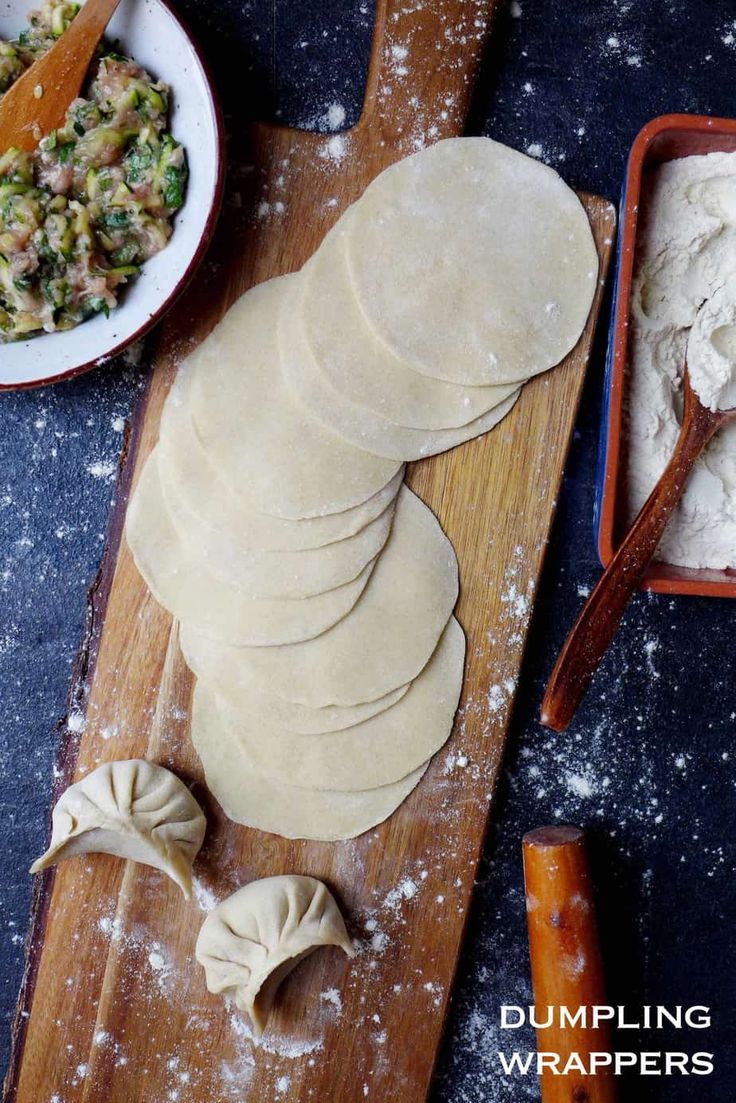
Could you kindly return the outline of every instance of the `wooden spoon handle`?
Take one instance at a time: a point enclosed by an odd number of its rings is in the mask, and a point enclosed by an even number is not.
[[[571,721],[618,627],[632,594],[638,586],[657,548],[669,519],[681,496],[693,465],[720,423],[696,402],[689,402],[675,450],[663,474],[639,513],[630,530],[588,599],[561,651],[549,680],[542,705],[541,722],[554,730],[563,731]]]
[[[33,151],[41,138],[62,125],[69,105],[79,93],[98,43],[120,0],[87,0],[73,22],[48,51],[33,63],[3,96],[0,105],[0,152],[13,147],[29,152]]]
[[[572,825],[539,828],[526,834],[523,841],[524,867],[532,979],[537,1021],[544,1023],[548,1008],[554,1009],[551,1025],[537,1028],[537,1051],[559,1054],[563,1066],[570,1054],[577,1053],[585,1060],[590,1053],[611,1052],[612,1044],[608,1020],[595,1027],[560,1026],[559,1009],[566,1007],[573,1016],[577,1008],[606,1005],[605,990],[594,903],[583,832]],[[558,1076],[548,1068],[541,1075],[542,1103],[615,1103],[616,1095],[614,1076],[610,1067],[603,1067],[592,1077],[576,1072]]]

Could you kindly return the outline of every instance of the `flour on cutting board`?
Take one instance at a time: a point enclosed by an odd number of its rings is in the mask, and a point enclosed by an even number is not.
[[[70,1069],[87,1063],[87,1091],[105,1082],[111,1064],[120,1067],[135,1059],[137,1076],[151,1074],[159,1084],[162,1066],[167,1072],[161,1103],[185,1100],[198,1084],[207,1086],[219,1103],[241,1103],[256,1075],[260,1089],[267,1083],[273,1099],[289,1093],[297,1079],[309,1087],[309,1069],[316,1069],[328,1048],[330,1034],[343,1012],[355,1023],[355,1006],[367,1040],[360,1069],[366,1097],[385,1098],[396,1048],[403,1042],[387,1025],[386,1004],[420,1006],[434,1016],[446,1002],[445,969],[430,956],[396,984],[387,980],[401,962],[408,933],[421,921],[441,925],[449,914],[464,915],[476,859],[475,844],[462,830],[464,811],[470,800],[483,806],[491,791],[498,764],[498,733],[502,730],[515,690],[516,659],[528,625],[534,593],[527,550],[519,545],[512,550],[506,567],[487,581],[502,591],[503,616],[493,636],[475,642],[482,689],[461,708],[452,753],[435,762],[424,784],[432,822],[442,829],[443,854],[421,860],[386,862],[382,884],[367,901],[362,895],[348,907],[361,953],[351,967],[340,966],[339,982],[293,988],[307,1010],[304,1029],[290,1034],[286,1015],[279,1028],[256,1041],[241,1013],[205,995],[202,976],[159,912],[163,878],[150,869],[135,875],[135,890],[117,913],[110,901],[98,914],[96,928],[117,963],[115,996],[134,1001],[137,1022],[142,1023],[140,1049],[101,1017],[96,1033],[104,1038],[91,1052],[70,1056]],[[116,671],[120,694],[102,703],[102,711],[76,709],[72,725],[80,736],[85,729],[86,760],[109,753],[109,739],[135,737],[125,707],[128,673]],[[233,847],[232,861],[212,860],[218,879],[214,883],[201,867],[196,872],[189,933],[196,932],[203,917],[247,872],[237,863]],[[138,727],[149,719],[160,729],[156,755],[180,762],[182,709],[168,706],[163,689],[160,698],[151,696],[138,718]],[[337,846],[340,882],[358,886],[375,836]],[[78,1096],[71,1081],[59,1086],[64,1103],[76,1103]],[[539,498],[545,500],[548,475],[539,471]],[[147,918],[144,926],[129,919],[128,907]],[[145,1052],[148,1035],[161,1052]],[[188,1017],[171,1016],[171,1008],[186,1008]],[[78,889],[90,891],[93,882],[81,881]],[[326,975],[334,962],[326,951]],[[215,1054],[204,1047],[217,1038]],[[177,1028],[156,1026],[171,1019]],[[102,950],[99,965],[104,969],[106,954]],[[79,975],[72,981],[80,985],[87,979]]]
[[[714,153],[667,162],[651,173],[642,194],[642,216],[632,301],[627,407],[628,435],[627,477],[630,515],[632,521],[665,468],[676,443],[682,415],[682,377],[688,349],[688,338],[701,306],[720,294],[724,286],[736,276],[736,153]],[[720,431],[697,463],[681,501],[663,537],[658,554],[665,562],[692,567],[726,568],[736,566],[736,425]],[[711,369],[705,397],[710,403],[719,387],[718,364]],[[711,320],[709,333],[727,328],[728,318]]]
[[[187,1099],[189,1089],[208,1083],[221,1103],[242,1103],[242,1094],[256,1070],[269,1076],[275,1098],[292,1083],[294,1063],[304,1066],[304,1075],[318,1064],[325,1046],[325,1031],[341,1017],[345,995],[354,987],[379,993],[381,961],[389,951],[400,953],[400,935],[431,876],[422,862],[409,865],[393,887],[377,895],[373,907],[352,917],[359,930],[360,959],[346,975],[345,990],[333,985],[303,995],[309,1002],[311,1026],[307,1035],[291,1033],[282,1027],[256,1040],[245,1017],[232,1006],[223,1013],[218,1000],[205,994],[201,977],[190,961],[170,944],[171,933],[155,902],[161,898],[165,883],[159,872],[139,867],[133,897],[144,902],[139,913],[147,915],[146,923],[130,920],[113,899],[94,897],[95,861],[92,857],[79,873],[72,892],[96,913],[93,924],[103,945],[94,961],[103,972],[108,954],[114,963],[116,996],[135,993],[136,1021],[154,1025],[170,1006],[187,1006],[188,1014],[181,1034],[170,1050],[156,1053],[156,1066],[166,1066],[164,1103]],[[91,1053],[69,1051],[69,1070],[56,1095],[66,1103],[76,1101],[83,1079],[93,1086],[107,1075],[104,1070],[112,1066],[120,1069],[135,1061],[137,1073],[150,1071],[146,1063],[154,1058],[138,1053],[131,1038],[129,1049],[125,1031],[105,1024],[103,1016],[94,1032]],[[390,1040],[381,1022],[381,1006],[378,998],[374,1006],[365,1003],[361,1015],[370,1036],[370,1051],[378,1054],[363,1071],[370,1083],[383,1072]],[[191,928],[198,929],[199,913],[209,911],[223,893],[216,892],[200,871],[194,882],[195,909]],[[204,1039],[224,1030],[216,1080],[212,1080],[212,1068],[200,1052]],[[433,1001],[441,1000],[443,992],[429,973],[417,977],[416,988]],[[86,989],[90,980],[85,971],[68,976],[66,986],[70,992]],[[362,861],[357,842],[350,840],[343,846],[351,863],[360,868]],[[222,868],[226,885],[238,877],[238,870]],[[397,987],[391,998],[401,999],[407,988]],[[63,1019],[55,1025],[63,1030]]]
[[[496,767],[495,754],[472,757],[463,750],[463,730],[468,718],[484,717],[483,736],[491,738],[510,704],[516,683],[502,672],[506,654],[522,641],[532,604],[517,598],[528,593],[525,550],[515,547],[501,579],[510,596],[498,636],[480,649],[488,674],[502,679],[476,701],[466,701],[452,751],[434,763],[425,784],[432,787],[433,820],[442,825],[445,848],[442,854],[391,863],[392,874],[366,898],[348,905],[348,915],[359,956],[345,968],[324,953],[325,976],[336,978],[312,987],[298,970],[290,984],[306,1009],[305,1026],[290,1030],[286,1020],[257,1040],[243,1014],[206,993],[201,972],[177,944],[157,903],[166,889],[162,873],[138,866],[132,898],[145,922],[138,922],[112,899],[94,898],[95,858],[90,858],[73,889],[94,909],[93,925],[102,943],[96,966],[104,971],[108,954],[117,962],[115,993],[135,1001],[136,1021],[153,1025],[173,1006],[187,1007],[187,1016],[165,1040],[157,1036],[156,1068],[165,1067],[165,1088],[160,1103],[181,1103],[206,1083],[220,1103],[242,1103],[249,1083],[269,1084],[272,1098],[286,1097],[298,1081],[309,1092],[310,1072],[325,1059],[330,1035],[347,1012],[368,1038],[361,1059],[365,1098],[384,1098],[395,1046],[402,1043],[388,1028],[385,1010],[389,1002],[423,1001],[436,1014],[443,1006],[448,994],[430,955],[419,970],[390,983],[383,973],[395,974],[406,934],[418,921],[442,924],[450,909],[462,915],[466,907],[467,871],[475,869],[474,850],[463,833],[458,808],[468,772],[487,779],[489,795]],[[57,1089],[62,1103],[77,1103],[81,1086],[103,1083],[111,1065],[119,1070],[134,1062],[144,1075],[153,1055],[139,1054],[123,1030],[105,1021],[104,1013],[97,1023],[90,1052],[69,1053],[69,1073]],[[195,864],[190,929],[195,935],[205,915],[243,880],[239,855],[224,843],[221,851]],[[334,876],[344,885],[361,884],[377,833],[338,844]],[[150,711],[160,730],[160,758],[174,755],[185,714],[179,703],[151,702]],[[83,718],[88,740],[98,739],[101,753],[113,727],[122,739],[131,731],[122,699],[104,717],[91,708]],[[203,1050],[207,1038],[217,1038],[222,1051],[215,1060]],[[90,982],[80,973],[69,976],[69,991]],[[448,858],[457,873],[449,883],[446,874]],[[76,1074],[80,1064],[87,1066],[84,1082]]]
[[[300,988],[300,996],[308,1005],[308,1032],[291,1035],[287,1026],[256,1041],[242,1015],[232,1007],[223,1012],[220,1001],[204,995],[201,976],[151,906],[151,924],[143,930],[109,905],[98,915],[98,932],[120,955],[119,990],[129,984],[137,1015],[143,1023],[165,1016],[167,1006],[186,1006],[190,1016],[171,1048],[156,1055],[157,1068],[163,1060],[166,1070],[165,1089],[157,1103],[186,1100],[206,1067],[209,1090],[219,1103],[242,1103],[253,1074],[267,1072],[272,1098],[287,1096],[299,1075],[308,1086],[308,1070],[323,1061],[329,1031],[347,1008],[360,992],[360,1016],[369,1040],[362,1069],[364,1097],[386,1098],[385,1076],[389,1076],[392,1048],[402,1043],[385,1027],[385,1001],[423,1000],[436,1013],[448,995],[430,958],[417,973],[389,987],[381,974],[400,961],[407,931],[419,920],[441,924],[451,909],[461,915],[466,907],[469,874],[475,865],[474,848],[461,832],[461,808],[469,778],[486,780],[488,798],[499,762],[493,737],[502,729],[516,689],[514,653],[524,639],[534,595],[523,548],[517,547],[503,579],[504,618],[494,637],[479,644],[487,683],[477,697],[464,703],[451,753],[435,763],[424,785],[432,791],[432,819],[442,828],[445,851],[441,859],[416,860],[395,868],[372,900],[349,909],[361,953],[355,964],[339,972],[344,984]],[[106,1059],[121,1067],[136,1060],[136,1077],[148,1071],[133,1049],[128,1053],[125,1038],[103,1024],[94,1038],[99,1057],[92,1056],[85,1074],[92,1086]],[[193,931],[243,871],[229,866],[220,871],[227,888],[211,881],[204,870],[196,871],[191,917]],[[358,883],[372,842],[370,837],[336,846],[346,885]],[[281,176],[256,205],[256,217],[273,220],[289,212],[285,198],[291,166],[285,157]],[[349,135],[333,134],[325,141],[324,175],[335,174],[337,187],[352,151]],[[106,705],[105,723],[96,728],[96,717],[86,717],[87,728],[99,734],[101,755],[106,741],[127,731],[123,704]],[[409,80],[416,64],[411,43],[390,42],[390,79],[396,83]],[[437,136],[437,124],[417,111],[415,122],[405,136],[406,153],[419,148]],[[224,1037],[224,1051],[213,1078],[210,1057],[201,1048],[206,1037]],[[136,880],[136,895],[144,887],[154,902],[160,885],[157,874],[149,870]],[[481,746],[475,754],[465,749],[465,731],[482,718]],[[331,130],[342,125],[340,103],[329,107],[324,121]],[[448,41],[482,33],[472,26],[446,29]],[[450,95],[440,107],[443,122],[457,105]],[[64,1103],[76,1103],[77,1095],[67,1096],[68,1084],[59,1090]],[[457,876],[446,877],[447,859]],[[181,717],[164,715],[165,726]],[[540,472],[540,499],[546,475]],[[392,95],[388,84],[379,94]],[[106,479],[105,470],[92,477]],[[75,1065],[86,1063],[86,1054]]]
[[[346,122],[347,110],[342,102],[334,100],[321,110],[307,114],[300,122],[305,129],[332,132],[318,150],[319,164],[327,178],[334,177],[337,189],[346,167],[357,148],[349,130],[340,133]],[[423,64],[421,53],[413,50],[414,30],[404,31],[390,24],[387,28],[381,81],[376,91],[377,100],[392,115],[392,100],[396,86],[410,84]],[[437,103],[427,106],[414,97],[411,101],[411,120],[400,134],[401,155],[407,155],[420,150],[441,135],[440,124],[446,122],[457,105],[457,95],[448,93]],[[254,208],[245,211],[246,218],[256,221],[272,220],[289,213],[284,197],[292,180],[292,159],[287,157],[282,160],[280,173],[276,179],[257,187]],[[454,25],[445,14],[439,0],[432,3],[414,4],[404,12],[397,13],[397,17],[424,8],[431,8],[445,25],[444,38],[446,47],[457,47],[484,36],[485,28],[482,20],[464,19]],[[328,196],[325,205],[329,208],[340,206],[337,196]],[[452,64],[451,58],[442,56],[438,64]],[[246,172],[252,175],[254,167],[248,166]]]

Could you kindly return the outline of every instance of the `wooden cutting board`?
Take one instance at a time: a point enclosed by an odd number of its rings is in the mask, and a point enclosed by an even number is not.
[[[358,839],[338,844],[288,841],[231,824],[208,795],[187,732],[192,683],[179,655],[172,619],[151,599],[120,536],[127,489],[156,439],[161,408],[177,361],[207,333],[237,295],[256,282],[301,266],[346,204],[386,165],[435,139],[461,134],[494,0],[432,0],[422,5],[380,0],[364,112],[355,129],[328,137],[260,126],[232,150],[227,206],[214,249],[198,277],[163,329],[148,393],[135,418],[102,571],[91,593],[89,630],[81,652],[60,759],[58,790],[104,760],[143,755],[168,765],[193,784],[209,815],[209,834],[196,868],[197,898],[186,904],[173,884],[153,870],[103,856],[68,861],[38,882],[28,965],[14,1029],[14,1049],[4,1099],[21,1103],[215,1103],[311,1100],[418,1103],[427,1093],[448,1003],[522,657],[524,644],[588,357],[600,292],[583,339],[564,364],[526,387],[518,404],[497,430],[452,452],[412,466],[408,481],[437,513],[459,556],[462,592],[457,612],[469,641],[465,690],[454,733],[415,792],[388,822]],[[352,964],[333,949],[312,956],[287,982],[270,1033],[256,1046],[244,1020],[207,991],[192,949],[207,907],[250,879],[287,871],[308,873],[326,880],[342,903],[362,952]],[[606,273],[615,220],[613,208],[602,199],[584,196]]]

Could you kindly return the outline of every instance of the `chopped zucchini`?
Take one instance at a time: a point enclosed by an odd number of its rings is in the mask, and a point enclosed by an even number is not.
[[[0,343],[52,329],[69,329],[95,314],[108,314],[116,303],[116,288],[137,276],[143,263],[166,245],[172,231],[171,216],[184,203],[187,175],[185,152],[167,131],[169,100],[167,86],[153,80],[139,65],[102,44],[98,55],[100,60],[85,96],[72,103],[63,124],[42,140],[32,154],[10,149],[0,157]],[[0,96],[63,32],[81,8],[75,0],[43,0],[43,6],[29,16],[30,26],[12,43],[0,42]]]
[[[65,165],[68,163],[71,158],[76,146],[76,141],[72,139],[61,143],[58,148],[58,159],[60,164]]]

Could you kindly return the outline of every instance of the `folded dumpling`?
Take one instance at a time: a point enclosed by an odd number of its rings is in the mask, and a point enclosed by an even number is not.
[[[321,946],[333,945],[341,948],[351,958],[355,952],[337,904],[325,884],[312,877],[291,874],[265,878],[246,885],[218,905],[205,919],[197,941],[196,958],[205,967],[207,988],[210,992],[232,994],[237,1006],[249,1015],[258,1037],[264,1030],[280,983],[304,957]]]
[[[104,852],[152,866],[163,871],[180,887],[187,898],[191,895],[192,865],[204,839],[206,820],[200,806],[182,781],[167,768],[139,759],[132,759],[104,764],[67,789],[61,796],[52,813],[52,835],[49,849],[31,866],[30,873],[36,873],[65,858],[89,852]]]

